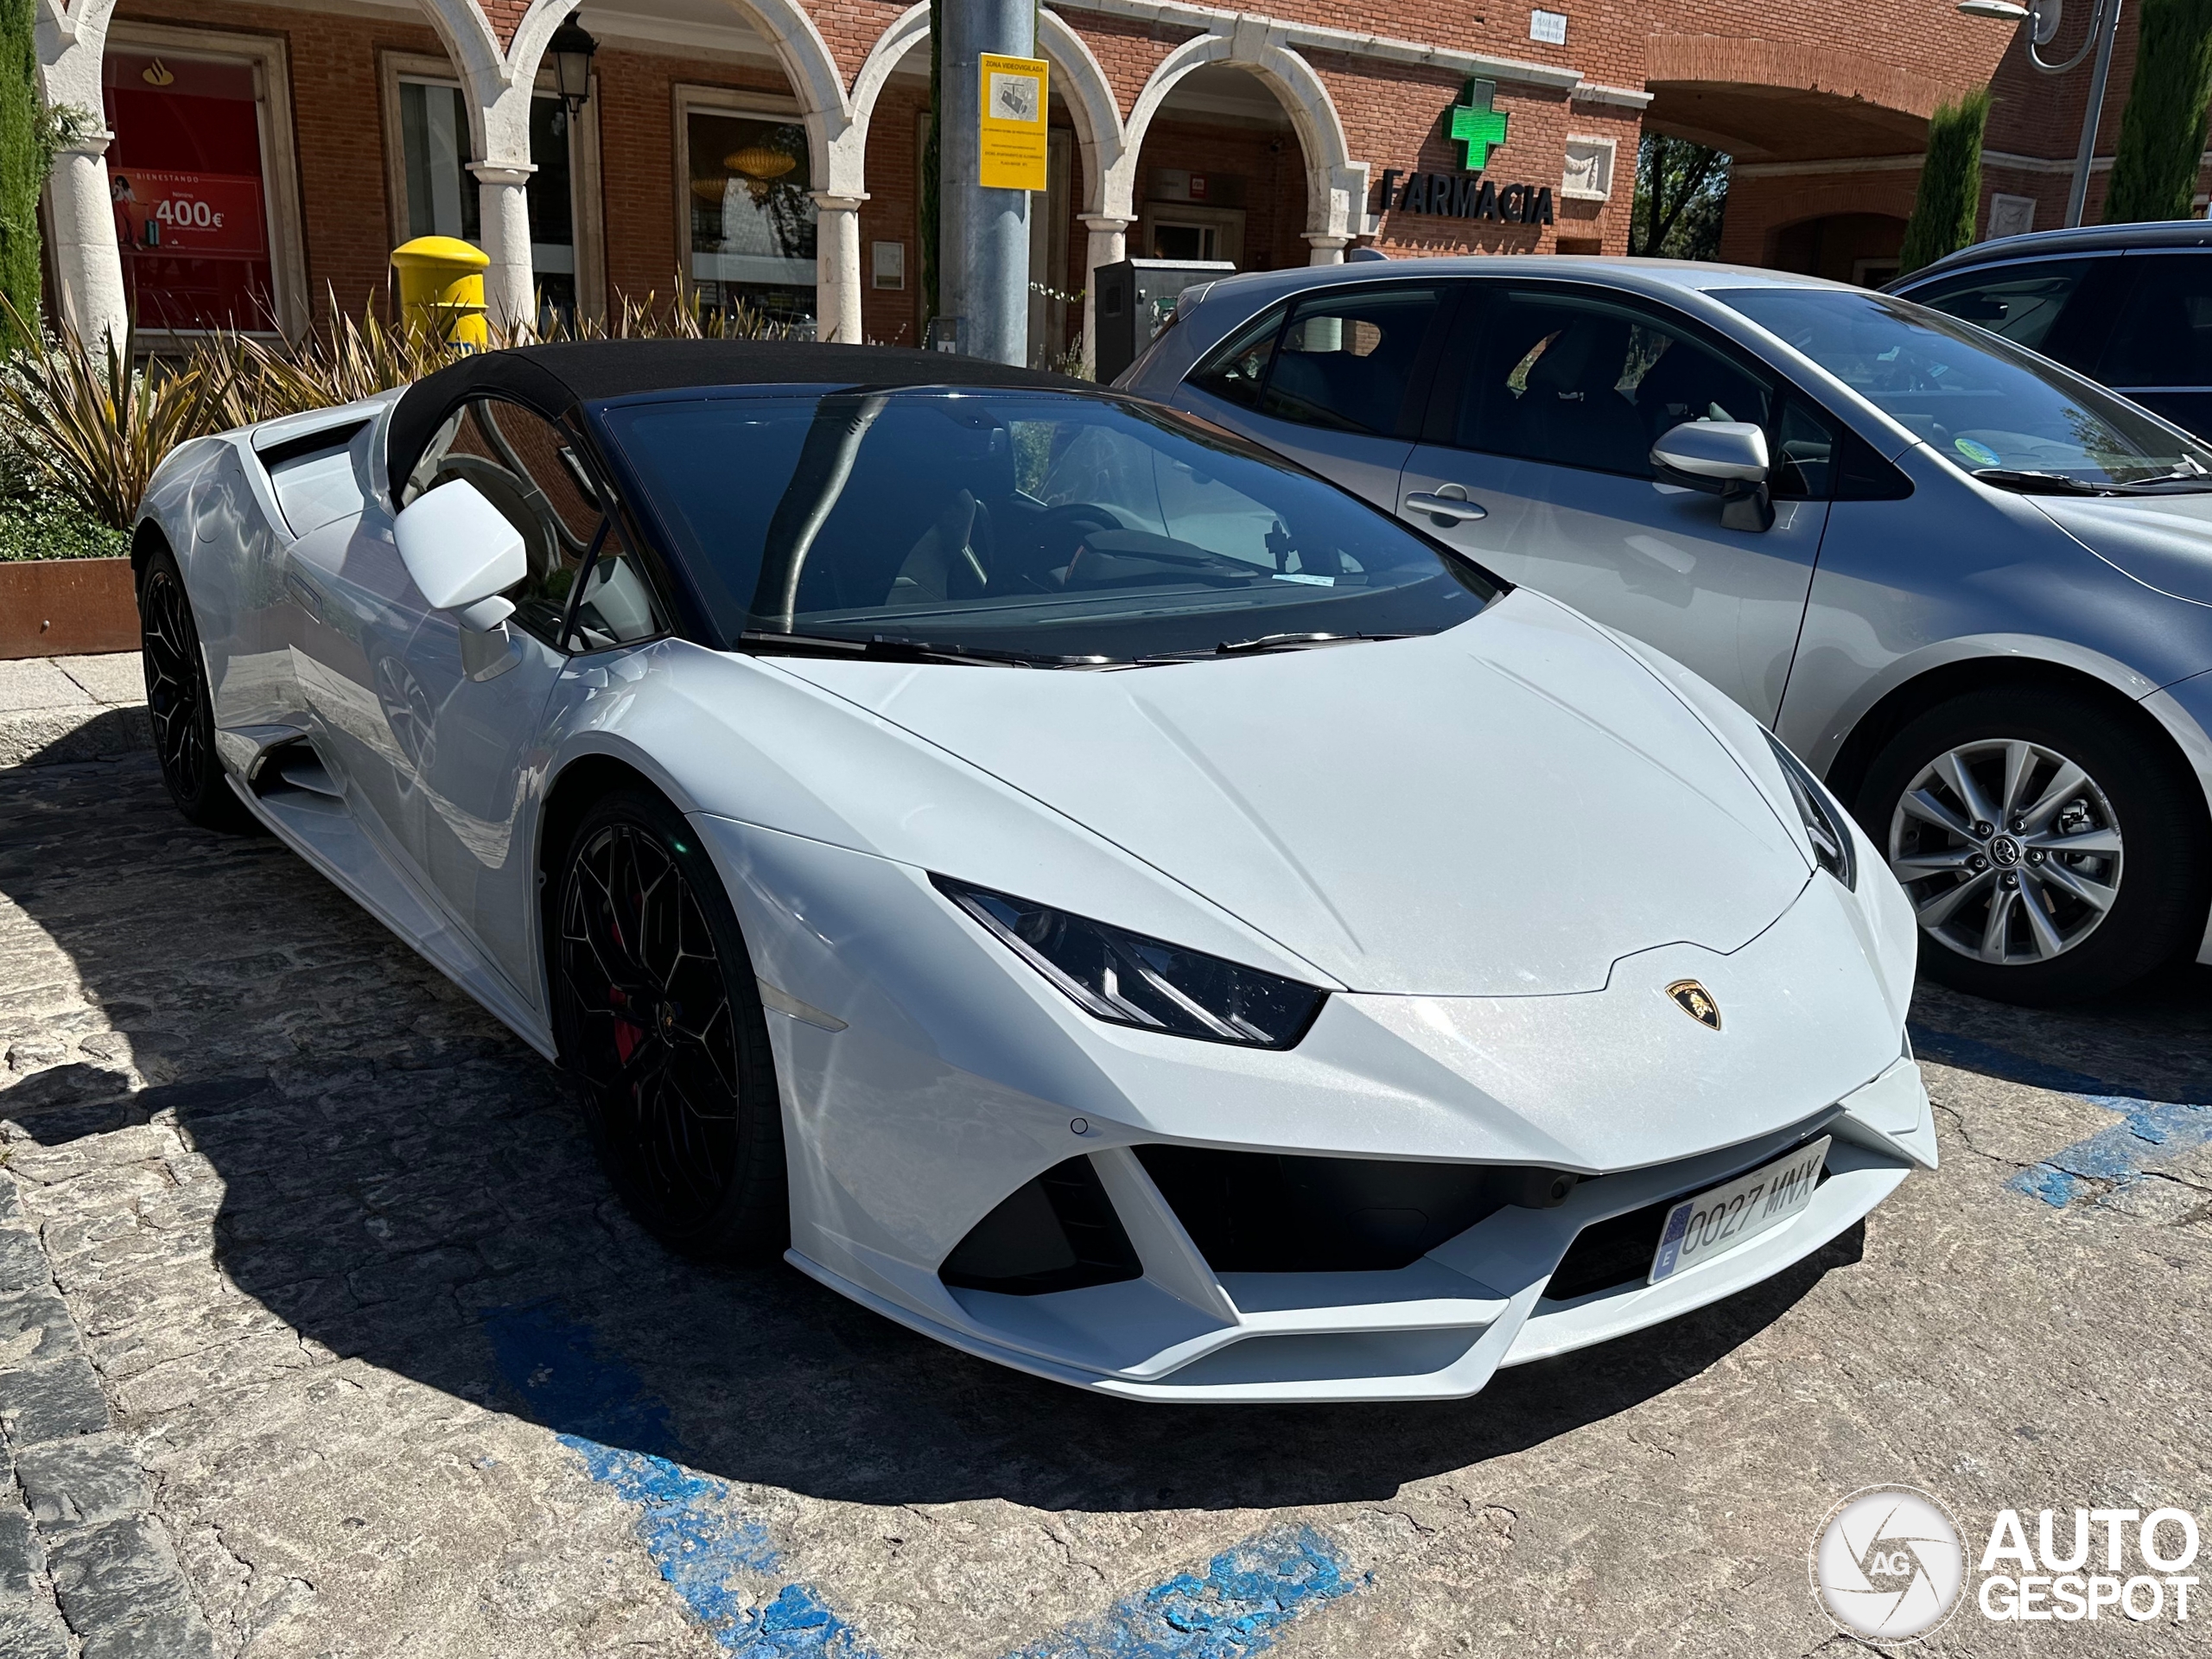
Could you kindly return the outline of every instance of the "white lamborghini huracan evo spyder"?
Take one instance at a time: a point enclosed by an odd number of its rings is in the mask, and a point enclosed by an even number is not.
[[[192,442],[161,467],[134,540],[158,758],[177,804],[201,825],[264,825],[576,1080],[612,1181],[642,1223],[680,1251],[788,1262],[850,1298],[965,1351],[1070,1384],[1154,1401],[1309,1401],[1468,1396],[1497,1370],[1649,1325],[1770,1276],[1849,1228],[1936,1153],[1929,1107],[1903,1034],[1917,934],[1910,906],[1848,815],[1754,720],[1687,671],[1198,417],[1067,380],[945,355],[794,343],[614,341],[487,353],[384,397]]]

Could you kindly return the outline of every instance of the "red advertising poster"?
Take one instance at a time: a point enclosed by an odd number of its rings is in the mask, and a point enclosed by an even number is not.
[[[111,183],[118,238],[133,251],[166,253],[183,257],[230,257],[259,258],[266,252],[265,220],[261,181],[252,176],[125,167],[112,171]]]

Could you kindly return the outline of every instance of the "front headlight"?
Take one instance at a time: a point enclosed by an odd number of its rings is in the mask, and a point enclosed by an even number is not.
[[[931,875],[934,885],[1091,1016],[1108,1022],[1196,1039],[1274,1049],[1294,1047],[1311,1025],[1327,995],[1322,989],[1012,896]]]
[[[1780,741],[1768,733],[1768,741],[1780,766],[1810,841],[1816,863],[1849,889],[1855,889],[1856,860],[1853,840],[1841,806],[1821,782]]]

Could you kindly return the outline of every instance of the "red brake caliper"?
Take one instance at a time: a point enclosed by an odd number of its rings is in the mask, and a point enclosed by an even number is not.
[[[618,1017],[613,1025],[613,1037],[620,1063],[626,1065],[645,1035],[642,1027]],[[626,995],[617,986],[610,985],[608,995],[611,1004],[617,1008],[627,1007]]]

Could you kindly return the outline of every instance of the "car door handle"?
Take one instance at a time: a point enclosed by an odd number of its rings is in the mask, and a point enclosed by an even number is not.
[[[1406,496],[1404,504],[1406,511],[1424,512],[1442,519],[1456,522],[1480,520],[1487,517],[1486,508],[1462,496],[1450,496],[1424,492],[1414,492]]]

